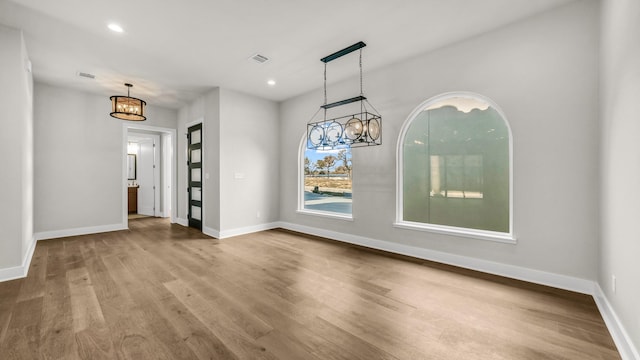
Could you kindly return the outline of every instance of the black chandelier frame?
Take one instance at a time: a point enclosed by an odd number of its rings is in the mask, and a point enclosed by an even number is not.
[[[362,59],[362,48],[367,45],[362,41],[338,51],[321,59],[324,64],[324,103],[318,110],[307,124],[307,149],[325,150],[348,147],[355,147],[374,146],[382,144],[382,117],[368,101],[363,92]],[[359,49],[360,95],[358,96],[330,103],[327,103],[327,63],[353,52]],[[336,113],[333,108],[343,107],[346,111]],[[322,111],[323,116],[318,120],[318,114]]]
[[[124,84],[127,88],[127,96],[117,95],[111,96],[110,99],[112,103],[112,109],[110,116],[121,120],[134,121],[146,121],[146,103],[144,100],[130,96],[130,89],[134,86],[128,82]]]

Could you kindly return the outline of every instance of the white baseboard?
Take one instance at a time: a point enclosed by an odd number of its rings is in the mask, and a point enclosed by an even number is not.
[[[273,223],[269,223],[227,230],[222,231],[215,229],[209,227],[203,226],[202,231],[203,234],[213,237],[217,239],[223,239],[241,235],[253,233],[261,231],[268,230],[276,228],[281,227],[279,222],[275,222]],[[184,226],[188,226],[188,222],[183,223],[179,222],[183,219],[178,219],[178,223]]]
[[[220,234],[219,230],[208,227],[207,227],[203,225],[202,230],[201,230],[203,234],[219,239],[220,238]],[[185,227],[189,227],[189,223],[188,220],[181,218],[176,218],[176,223],[180,225]]]
[[[139,207],[137,210],[137,214],[151,216],[155,217],[156,216],[156,212],[154,211],[153,207]]]
[[[359,236],[331,231],[307,226],[284,222],[279,222],[281,228],[305,233],[389,252],[437,262],[516,279],[586,294],[593,295],[595,283],[593,281],[552,273],[505,264],[432,250]]]
[[[0,282],[2,282],[17,279],[26,277],[28,269],[28,266],[26,269],[24,265],[19,266],[0,269]]]
[[[202,230],[203,234],[213,237],[217,239],[220,239],[220,231],[215,229],[204,226],[203,226]]]
[[[35,233],[36,240],[44,240],[65,237],[91,234],[123,230],[127,230],[129,228],[124,224],[113,224],[109,225],[105,225],[89,227],[78,228],[59,230]]]
[[[27,276],[30,265],[35,250],[36,242],[35,236],[31,242],[29,248],[25,254],[22,261],[21,265],[15,267],[0,269],[0,282],[23,278]]]
[[[596,284],[593,296],[596,303],[606,325],[623,360],[640,360],[640,354],[638,350],[634,345],[632,339],[626,331],[605,295],[600,286]]]
[[[27,276],[30,265],[37,243],[37,239],[34,234],[30,245],[29,248],[26,253],[22,262],[22,266],[24,269],[24,277],[26,277]]]
[[[270,230],[276,228],[281,227],[279,222],[272,223],[268,223],[239,228],[221,231],[219,234],[221,239],[228,238],[241,235],[253,233],[261,231]]]

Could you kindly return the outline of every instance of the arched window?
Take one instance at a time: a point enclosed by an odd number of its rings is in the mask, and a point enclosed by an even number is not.
[[[303,213],[347,219],[352,219],[352,162],[351,149],[347,146],[333,150],[316,150],[307,148],[307,138],[306,133],[300,145],[299,186],[299,201],[298,211]]]
[[[477,94],[459,92],[444,94],[425,101],[411,113],[402,128],[398,144],[397,218],[396,226],[514,243],[512,228],[512,189],[511,134],[509,126],[500,109],[490,100]]]

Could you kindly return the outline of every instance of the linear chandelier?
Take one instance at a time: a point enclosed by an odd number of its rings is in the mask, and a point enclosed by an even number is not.
[[[357,147],[381,145],[382,125],[381,116],[368,101],[363,92],[362,59],[362,48],[367,45],[363,42],[359,42],[321,59],[324,64],[324,103],[307,124],[307,148],[312,149],[324,150],[348,147]],[[359,50],[360,92],[359,96],[330,103],[327,102],[327,63],[357,50]]]
[[[134,85],[127,83],[123,84],[127,87],[127,96],[119,96],[115,95],[110,97],[112,104],[111,116],[122,120],[137,121],[142,121],[146,120],[145,111],[146,102],[137,98],[130,97],[130,89]]]

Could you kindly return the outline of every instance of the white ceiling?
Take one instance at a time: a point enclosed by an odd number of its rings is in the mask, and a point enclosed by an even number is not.
[[[566,3],[572,0],[210,0],[111,0],[107,1],[69,0],[0,0],[0,24],[23,29],[36,80],[109,96],[126,93],[124,82],[133,82],[132,96],[143,98],[150,104],[178,109],[210,88],[219,86],[279,101],[322,87],[323,65],[318,59],[359,41],[367,43],[363,51],[364,71],[370,70],[448,45]],[[357,56],[329,63],[328,78],[331,83],[357,74]],[[247,59],[256,53],[270,57],[270,62],[259,64]],[[126,32],[119,34],[106,29],[109,22],[119,23]],[[77,77],[79,71],[97,75],[95,80]],[[266,84],[268,79],[275,79],[278,83],[273,87]]]

